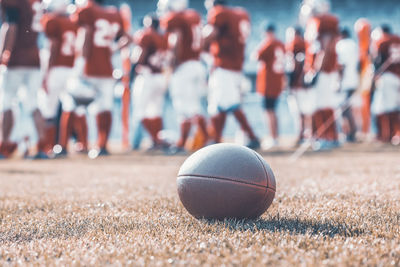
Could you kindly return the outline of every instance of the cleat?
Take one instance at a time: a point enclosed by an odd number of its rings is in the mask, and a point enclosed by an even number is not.
[[[36,160],[45,160],[50,159],[48,155],[45,153],[41,151],[40,151],[31,159]]]
[[[88,157],[91,159],[95,159],[99,157],[105,156],[109,156],[110,154],[107,150],[106,148],[103,148],[99,149],[91,149],[88,153]]]
[[[254,140],[250,140],[246,146],[247,147],[254,150],[260,149],[261,145],[258,139],[252,139]]]
[[[53,157],[57,159],[63,158],[67,157],[68,153],[66,149],[65,149],[61,146],[60,145],[56,145],[55,147],[54,145],[53,152]]]
[[[172,156],[173,155],[186,155],[187,153],[187,151],[182,147],[172,146],[170,147],[165,150],[165,154],[168,155]]]

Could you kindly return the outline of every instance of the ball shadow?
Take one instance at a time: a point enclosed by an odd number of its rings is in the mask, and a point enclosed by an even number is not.
[[[266,231],[276,233],[276,232],[283,233],[283,232],[295,235],[301,234],[302,235],[307,234],[315,236],[333,237],[337,236],[350,237],[356,237],[363,234],[364,230],[349,224],[330,221],[322,222],[314,220],[305,220],[297,218],[278,218],[276,218],[249,220],[226,219],[222,221],[212,220],[205,220],[207,223],[215,225],[221,225],[228,228],[232,231],[250,231],[254,232],[261,231]]]

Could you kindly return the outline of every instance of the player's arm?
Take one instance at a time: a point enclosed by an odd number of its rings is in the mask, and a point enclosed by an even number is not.
[[[6,7],[5,10],[5,22],[1,25],[0,36],[3,41],[1,45],[1,64],[7,64],[9,60],[14,46],[16,41],[18,28],[18,22],[20,14],[18,9],[14,7]]]
[[[217,37],[219,33],[217,28],[210,24],[207,24],[203,29],[202,36],[203,34],[203,49],[207,51],[209,48],[211,44]]]
[[[177,66],[178,62],[177,58],[178,58],[177,54],[178,55],[182,53],[183,46],[182,45],[182,36],[180,32],[178,31],[173,31],[168,33],[168,45],[171,49],[170,50],[174,56],[171,60],[171,65],[174,69]]]

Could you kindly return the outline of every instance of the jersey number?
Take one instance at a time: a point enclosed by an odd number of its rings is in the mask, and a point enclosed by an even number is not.
[[[33,13],[31,25],[32,30],[36,32],[40,32],[42,31],[42,27],[41,20],[43,13],[43,9],[41,3],[37,1],[38,2],[34,2],[32,6],[32,11]]]
[[[274,62],[273,65],[273,71],[276,73],[280,74],[284,73],[285,61],[285,55],[283,50],[279,48],[277,49],[276,49],[274,54],[275,56]]]
[[[241,43],[245,43],[249,37],[251,33],[251,26],[249,21],[247,20],[242,20],[239,22],[239,26],[240,38]]]
[[[392,44],[389,49],[390,57],[393,63],[400,63],[400,44]]]
[[[111,23],[107,20],[103,19],[99,19],[95,21],[94,46],[101,47],[110,47],[112,43],[116,37],[120,29],[120,25],[117,22]]]
[[[197,24],[192,27],[192,49],[195,50],[199,50],[201,49],[202,35],[201,25]]]
[[[67,31],[63,34],[62,39],[61,54],[65,56],[73,56],[74,54],[75,47],[76,37],[75,33],[72,31]]]

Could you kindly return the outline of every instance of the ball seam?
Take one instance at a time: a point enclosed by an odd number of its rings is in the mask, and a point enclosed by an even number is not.
[[[228,181],[238,183],[254,186],[265,189],[270,189],[276,191],[272,188],[268,187],[268,185],[266,186],[261,185],[247,182],[236,180],[233,178],[229,178],[214,176],[203,175],[193,174],[180,174],[182,175],[178,175],[178,179],[181,178],[186,178],[189,176],[198,178],[202,178],[211,179]]]

